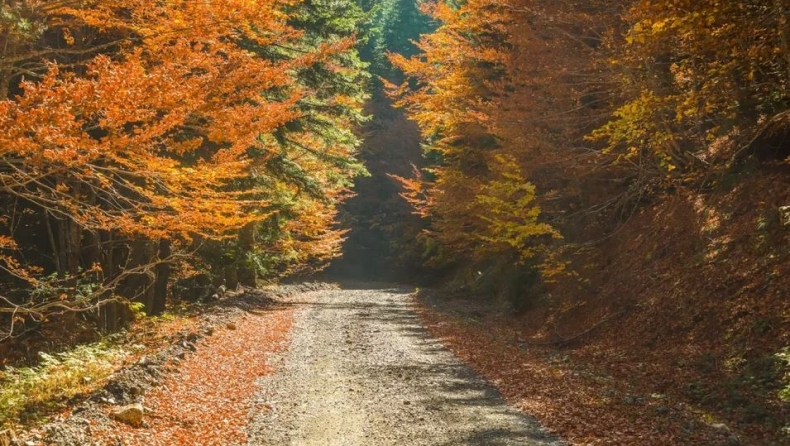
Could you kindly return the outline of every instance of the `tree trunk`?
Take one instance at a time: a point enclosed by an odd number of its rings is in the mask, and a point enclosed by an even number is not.
[[[102,243],[101,233],[96,230],[85,230],[83,236],[82,256],[86,268],[93,269],[94,265],[100,265],[103,271],[96,271],[87,276],[90,281],[96,283],[102,283],[104,279],[101,247]],[[97,307],[95,314],[97,319],[96,322],[99,330],[107,330],[104,313],[101,305]],[[107,298],[109,293],[103,293],[95,297],[98,303]]]
[[[77,276],[80,272],[81,227],[69,218],[64,216],[62,219],[58,220],[57,228],[58,250],[54,255],[59,259],[55,264],[59,266],[58,275],[59,279],[65,279],[62,285],[66,288],[62,291],[69,297],[66,303],[73,302],[77,292],[76,288],[78,284]],[[59,322],[64,332],[69,333],[73,331],[76,327],[76,316],[74,312],[66,310],[59,315]]]
[[[64,215],[59,221],[60,242],[61,254],[61,264],[65,271],[70,277],[70,286],[76,285],[76,277],[80,272],[80,258],[82,243],[82,227],[72,219]],[[80,200],[80,183],[67,183],[75,200]],[[58,180],[59,184],[63,180]]]
[[[58,242],[55,236],[55,232],[53,228],[52,221],[53,217],[50,212],[45,210],[44,213],[46,227],[52,253],[52,257],[57,275],[61,278],[65,275],[65,271],[61,261],[61,257]]]
[[[66,215],[62,215],[57,221],[57,245],[53,257],[57,258],[56,263],[59,279],[65,279],[62,285],[66,288],[62,291],[68,296],[67,303],[73,302],[77,294],[78,277],[81,269],[80,257],[82,244],[82,227]],[[64,333],[71,333],[76,327],[76,317],[75,313],[65,309],[60,315],[59,322]],[[79,199],[80,191],[79,184],[70,184],[59,178],[55,181],[60,184],[66,183],[75,198]],[[54,235],[50,233],[50,239]]]
[[[118,330],[122,327],[123,323],[131,319],[131,314],[128,308],[125,304],[118,302],[111,302],[102,306],[99,310],[100,328],[108,332],[114,332]],[[116,242],[112,232],[108,232],[99,234],[105,248],[101,250],[102,256],[102,272],[106,281],[112,280],[118,273],[118,269],[117,265],[121,263],[118,258],[120,249],[116,246]],[[103,299],[110,296],[102,296]],[[111,290],[108,294],[113,292]]]
[[[238,287],[239,283],[238,274],[238,268],[234,266],[227,266],[224,270],[224,276],[226,285],[228,290],[234,290]]]
[[[112,302],[101,306],[99,309],[99,329],[106,332],[113,332],[118,331],[121,321],[118,315],[120,304],[116,302]]]
[[[155,282],[154,287],[152,308],[149,314],[154,315],[158,315],[165,311],[166,305],[168,284],[170,276],[170,265],[168,259],[172,253],[170,241],[164,239],[159,241],[158,254],[158,263],[155,268]]]
[[[156,254],[155,246],[148,240],[139,240],[131,243],[128,265],[128,269],[140,269],[139,271],[131,273],[127,273],[127,277],[123,281],[120,294],[130,300],[142,303],[147,314],[153,314],[154,306],[154,289],[155,275],[151,265],[150,265],[154,259]]]
[[[238,283],[245,286],[252,287],[257,287],[257,271],[246,259],[247,253],[252,252],[255,246],[255,237],[256,223],[249,223],[241,229],[238,240],[240,249],[241,263],[238,269],[237,275]]]

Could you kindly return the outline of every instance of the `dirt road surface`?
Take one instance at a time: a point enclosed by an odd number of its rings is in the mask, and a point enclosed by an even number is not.
[[[289,348],[272,361],[279,371],[262,379],[260,393],[255,397],[256,413],[248,431],[250,445],[307,446],[513,445],[562,446],[561,442],[547,434],[535,421],[507,405],[492,386],[478,377],[424,330],[412,308],[411,298],[406,290],[393,288],[373,290],[326,290],[299,295],[288,303],[298,308]]]

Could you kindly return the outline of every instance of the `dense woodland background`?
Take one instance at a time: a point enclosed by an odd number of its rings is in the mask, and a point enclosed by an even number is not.
[[[610,0],[324,1],[234,0],[153,2],[120,0],[59,1],[7,0],[0,4],[0,266],[0,350],[8,362],[45,342],[66,344],[120,328],[137,314],[157,315],[176,302],[206,300],[226,289],[284,277],[308,278],[341,254],[325,273],[332,277],[440,285],[449,295],[480,296],[494,308],[519,313],[536,341],[554,343],[598,327],[578,349],[593,359],[639,363],[668,391],[673,389],[723,417],[745,420],[755,438],[780,438],[788,415],[782,397],[785,350],[790,344],[789,259],[790,189],[787,184],[790,126],[790,1],[723,2],[714,0]]]
[[[573,360],[650,391],[653,398],[669,395],[704,415],[708,423],[722,420],[738,430],[745,444],[787,444],[788,409],[785,376],[790,324],[788,233],[788,166],[790,51],[789,2],[649,1],[472,1],[424,5],[439,27],[419,40],[417,56],[390,55],[391,62],[405,73],[407,81],[388,86],[422,130],[425,157],[413,174],[397,177],[422,219],[423,230],[411,248],[418,250],[450,296],[477,296],[489,305],[470,313],[470,318],[498,324],[517,344],[572,353]],[[484,367],[500,380],[519,382],[518,366],[502,355]],[[485,317],[491,306],[519,313],[516,321]],[[567,428],[584,438],[583,430],[571,420]]]

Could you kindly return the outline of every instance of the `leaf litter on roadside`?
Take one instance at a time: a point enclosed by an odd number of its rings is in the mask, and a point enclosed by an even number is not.
[[[170,374],[161,385],[148,393],[144,401],[146,409],[145,426],[136,429],[115,421],[110,427],[94,426],[94,439],[109,444],[121,444],[125,446],[214,445],[240,444],[246,441],[245,428],[249,420],[258,378],[272,371],[267,363],[269,355],[284,349],[293,321],[293,309],[280,309],[260,314],[251,314],[240,317],[234,322],[237,328],[220,330],[199,342],[197,351],[185,357],[177,367],[177,372]]]
[[[646,389],[639,389],[626,382],[614,382],[570,360],[552,360],[549,350],[536,347],[521,348],[512,341],[514,329],[506,319],[487,320],[485,324],[471,324],[459,316],[419,302],[415,304],[418,313],[431,334],[439,339],[459,357],[484,377],[495,384],[509,402],[535,418],[571,445],[577,446],[600,445],[635,446],[704,445],[730,445],[734,438],[727,432],[718,431],[699,422],[699,415],[683,407],[667,407],[659,400],[630,396],[643,394]]]

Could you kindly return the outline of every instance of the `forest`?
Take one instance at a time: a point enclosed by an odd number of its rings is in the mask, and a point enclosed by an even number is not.
[[[455,345],[476,359],[501,341],[549,348],[692,406],[711,424],[726,422],[745,444],[790,445],[790,368],[790,185],[790,1],[648,0],[167,0],[3,0],[0,11],[0,383],[17,378],[16,367],[37,367],[43,355],[103,339],[149,319],[173,317],[234,292],[282,281],[320,280],[405,283],[442,297],[443,317],[483,320],[501,340]],[[575,444],[655,444],[639,440],[594,443],[592,433],[559,422],[550,425]],[[477,366],[489,380],[505,379],[507,358],[482,360]],[[711,444],[698,441],[662,438],[656,444]],[[19,415],[0,408],[0,428]]]

